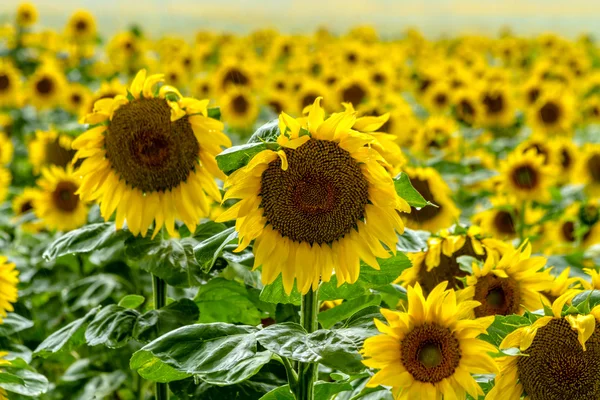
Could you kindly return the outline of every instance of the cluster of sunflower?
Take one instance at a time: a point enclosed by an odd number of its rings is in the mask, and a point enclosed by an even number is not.
[[[383,41],[371,27],[359,27],[340,37],[322,29],[311,35],[284,35],[268,28],[242,36],[202,31],[190,42],[174,35],[152,40],[138,26],[117,34],[105,43],[98,37],[94,17],[84,10],[73,13],[62,32],[38,29],[36,7],[26,2],[17,7],[14,23],[0,28],[0,201],[16,242],[22,235],[63,234],[102,218],[138,237],[182,236],[182,225],[192,234],[208,219],[222,224],[234,220],[239,253],[252,248],[253,264],[265,286],[280,280],[284,292],[306,294],[335,279],[338,287],[357,283],[363,266],[377,269],[397,252],[406,252],[411,262],[391,284],[403,295],[387,298],[374,323],[379,334],[363,341],[363,364],[369,368],[367,388],[391,387],[394,399],[556,399],[600,398],[600,300],[600,275],[596,267],[600,253],[600,69],[596,68],[600,51],[589,36],[570,41],[549,33],[527,40],[505,31],[496,39],[474,36],[431,41],[411,29],[398,39]],[[0,256],[0,317],[13,310],[18,285],[16,266]],[[250,145],[242,162],[218,163],[218,156],[247,141]],[[323,309],[343,306],[344,299],[322,303]],[[419,203],[401,187],[413,189]],[[275,117],[269,129],[257,128]],[[0,381],[0,400],[6,395]]]

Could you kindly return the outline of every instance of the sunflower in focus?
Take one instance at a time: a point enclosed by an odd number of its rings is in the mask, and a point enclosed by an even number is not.
[[[441,229],[449,227],[457,221],[461,210],[457,208],[450,196],[451,191],[438,172],[432,168],[414,168],[410,167],[405,170],[410,180],[413,187],[428,201],[436,206],[428,205],[420,209],[412,208],[411,213],[403,215],[403,220],[408,228],[426,230],[435,232]]]
[[[67,167],[71,162],[75,153],[71,146],[72,142],[72,138],[64,134],[61,134],[53,130],[47,131],[36,131],[35,138],[30,141],[28,147],[29,158],[35,174],[39,174],[43,166],[53,165],[61,167]]]
[[[27,28],[31,26],[37,22],[38,18],[38,13],[37,9],[34,4],[27,2],[19,4],[16,13],[16,22],[18,26],[22,27]]]
[[[574,295],[569,292],[555,300],[551,308],[552,315],[539,318],[529,326],[520,327],[506,336],[500,345],[500,349],[519,348],[520,354],[499,358],[500,373],[496,377],[495,385],[487,395],[485,400],[520,400],[524,395],[527,399],[536,400],[561,399],[600,399],[600,381],[597,374],[600,369],[600,333],[597,327],[600,316],[600,306],[594,307],[589,314],[570,314],[563,316],[563,309],[566,302]]]
[[[9,107],[18,105],[21,99],[22,94],[21,91],[21,82],[19,70],[16,68],[7,60],[0,59],[0,108],[5,106]]]
[[[583,149],[583,154],[579,156],[576,174],[577,180],[587,185],[586,188],[590,195],[595,196],[600,195],[600,144],[588,144]]]
[[[363,365],[380,370],[370,378],[367,387],[375,387],[379,385],[391,386],[394,399],[464,399],[468,393],[472,398],[477,398],[484,393],[471,374],[488,373],[496,373],[498,369],[490,354],[498,352],[494,346],[476,337],[484,333],[493,321],[493,317],[470,319],[467,314],[479,303],[471,301],[463,302],[453,290],[446,290],[446,284],[442,283],[433,289],[429,295],[425,297],[419,284],[408,288],[408,312],[399,312],[380,309],[388,324],[375,319],[375,325],[381,334],[365,340],[362,352],[364,358]]]
[[[403,232],[404,226],[398,212],[410,212],[410,206],[396,194],[392,178],[383,166],[386,160],[370,144],[377,141],[372,135],[351,130],[357,118],[352,111],[333,114],[327,119],[320,103],[322,98],[317,98],[307,117],[296,120],[282,112],[279,119],[280,134],[276,141],[283,148],[279,151],[265,150],[254,156],[248,165],[231,174],[225,184],[226,192],[224,199],[241,199],[219,217],[219,221],[236,220],[236,229],[239,234],[239,245],[235,251],[242,251],[254,238],[255,269],[262,265],[262,280],[265,285],[272,283],[281,273],[285,292],[290,294],[296,279],[299,292],[304,293],[317,287],[320,281],[329,281],[334,270],[339,283],[354,283],[358,278],[361,259],[375,269],[380,269],[376,257],[387,259],[390,255],[382,243],[394,251],[397,239],[396,234]]]
[[[175,219],[182,220],[193,233],[200,218],[210,213],[208,197],[217,202],[221,202],[221,195],[213,178],[225,178],[215,162],[215,156],[226,146],[230,146],[231,142],[222,132],[223,124],[207,116],[208,100],[200,101],[182,96],[173,86],[162,86],[156,93],[155,86],[164,79],[162,75],[146,76],[146,70],[140,70],[129,88],[130,98],[120,95],[95,102],[94,113],[86,117],[85,122],[92,126],[72,143],[77,152],[74,159],[84,159],[78,170],[83,182],[77,192],[83,200],[95,200],[99,202],[102,216],[107,220],[116,212],[116,225],[119,230],[126,220],[132,234],[145,236],[151,224],[155,221],[154,236],[164,226],[170,235],[177,236],[175,229]]]
[[[68,231],[83,226],[87,221],[88,208],[86,204],[76,193],[80,187],[81,181],[80,177],[74,173],[71,165],[65,169],[53,166],[42,169],[42,176],[37,183],[39,190],[33,201],[33,210],[36,216],[43,221],[44,225],[50,230]]]
[[[95,40],[96,36],[96,23],[92,14],[85,10],[78,10],[68,20],[65,30],[66,36],[77,43],[83,43]]]
[[[236,88],[234,87],[227,90],[223,96],[219,99],[224,120],[228,122],[229,125],[241,129],[252,127],[258,116],[259,112],[259,107],[256,99],[249,90],[242,88]]]
[[[12,312],[14,309],[12,304],[16,302],[18,298],[18,291],[17,286],[19,282],[18,276],[19,272],[15,267],[15,263],[10,263],[5,256],[0,256],[0,324],[3,324],[3,319],[7,316],[7,312]]]
[[[28,94],[29,102],[38,109],[46,109],[58,106],[62,102],[66,85],[66,80],[64,74],[51,64],[46,64],[37,68],[34,74],[28,78]]]
[[[524,153],[514,152],[510,154],[507,159],[501,165],[501,187],[505,193],[509,193],[514,196],[519,200],[524,201],[532,200],[544,202],[550,199],[549,187],[553,184],[554,168],[548,165],[544,165],[544,156],[540,154],[534,149],[530,149]]]
[[[542,270],[547,261],[545,257],[531,257],[531,245],[527,243],[518,248],[508,251],[500,257],[493,253],[488,254],[485,263],[481,266],[475,261],[472,266],[473,274],[467,277],[467,281],[469,298],[480,303],[474,310],[474,316],[479,317],[498,315],[523,314],[524,310],[536,310],[542,308],[541,292],[550,289],[552,282],[552,277]]]

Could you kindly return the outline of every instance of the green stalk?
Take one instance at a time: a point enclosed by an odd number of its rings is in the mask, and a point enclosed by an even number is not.
[[[153,287],[154,307],[156,311],[166,305],[167,295],[167,286],[166,282],[162,279],[152,274],[153,282]],[[159,383],[157,382],[155,386],[155,400],[168,400],[169,398],[168,385],[165,383]]]
[[[299,363],[298,368],[298,383],[296,389],[296,400],[314,400],[314,383],[316,382],[318,363]],[[312,333],[318,329],[318,323],[317,318],[319,309],[318,306],[318,291],[309,291],[308,293],[302,296],[301,309],[301,324],[308,333]]]

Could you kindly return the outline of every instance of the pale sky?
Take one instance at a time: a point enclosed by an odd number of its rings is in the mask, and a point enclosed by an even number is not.
[[[517,34],[530,35],[546,31],[554,31],[572,37],[585,31],[600,37],[600,1],[596,0],[412,0],[365,0],[361,1],[339,0],[176,0],[169,1],[163,0],[33,0],[40,12],[40,20],[43,25],[59,29],[63,26],[70,13],[79,8],[87,9],[96,16],[101,34],[111,34],[120,29],[124,29],[134,22],[142,25],[146,32],[158,36],[165,33],[176,33],[188,35],[200,29],[226,30],[242,33],[261,27],[274,27],[284,32],[295,33],[309,32],[321,25],[327,26],[334,31],[341,32],[356,24],[373,24],[384,34],[395,34],[410,26],[418,27],[429,37],[467,32],[472,33],[496,34],[502,26],[510,26]],[[10,19],[19,1],[3,0],[0,5],[0,22]]]

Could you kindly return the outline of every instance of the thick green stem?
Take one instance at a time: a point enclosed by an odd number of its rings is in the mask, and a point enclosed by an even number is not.
[[[296,400],[314,400],[314,383],[316,382],[318,363],[299,363],[298,370],[298,382],[296,390]],[[318,306],[318,291],[309,291],[308,293],[302,296],[301,309],[301,324],[309,334],[318,329],[318,322],[317,318],[319,309]]]
[[[152,274],[153,282],[153,287],[154,307],[156,311],[166,305],[167,295],[167,286],[166,282],[162,279]],[[169,397],[168,386],[166,383],[156,383],[155,398],[157,400],[168,400]]]

